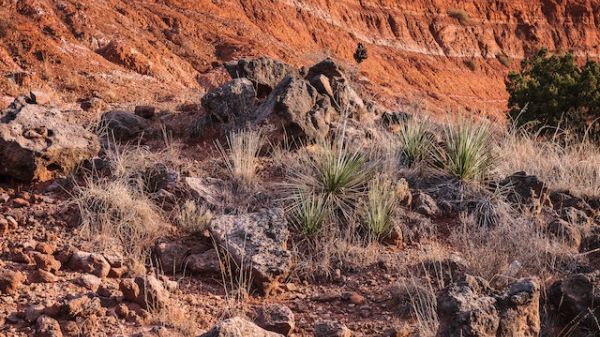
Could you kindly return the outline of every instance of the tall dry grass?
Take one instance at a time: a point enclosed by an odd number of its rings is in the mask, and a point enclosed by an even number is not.
[[[529,134],[521,130],[512,130],[500,139],[496,150],[500,159],[497,169],[499,173],[506,176],[518,171],[525,171],[529,174],[537,176],[551,188],[558,189],[567,189],[577,192],[594,195],[600,194],[600,148],[589,141],[562,143],[556,139],[544,139],[534,134]]]

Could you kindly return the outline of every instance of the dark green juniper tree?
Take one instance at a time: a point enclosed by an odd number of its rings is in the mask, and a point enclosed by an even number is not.
[[[353,56],[356,62],[359,64],[361,63],[368,58],[368,51],[366,47],[361,43],[358,43],[358,44]]]
[[[520,125],[531,123],[541,126],[559,127],[573,131],[579,136],[583,136],[587,130],[590,138],[600,139],[600,122],[596,119],[600,118],[600,65],[594,61],[589,61],[581,68],[577,65],[573,56],[569,53],[562,55],[550,55],[547,49],[541,49],[538,53],[522,61],[520,72],[510,72],[506,84],[509,95],[509,116]]]

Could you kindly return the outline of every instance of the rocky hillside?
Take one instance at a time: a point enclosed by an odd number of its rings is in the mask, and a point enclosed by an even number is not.
[[[99,98],[109,103],[138,102],[195,102],[204,90],[222,84],[227,78],[221,63],[245,56],[268,55],[297,66],[312,64],[326,54],[351,63],[353,50],[358,42],[365,43],[371,57],[357,69],[353,79],[362,84],[369,94],[385,102],[391,108],[418,106],[437,111],[460,108],[476,112],[497,113],[504,109],[506,98],[503,81],[509,67],[515,67],[523,56],[541,46],[556,50],[571,51],[582,57],[597,57],[600,50],[598,24],[600,17],[600,4],[593,0],[479,1],[416,0],[412,1],[378,0],[349,1],[297,0],[229,0],[97,1],[3,0],[0,9],[0,94],[14,97],[36,87],[55,92],[57,97],[69,102]],[[1,100],[7,105],[13,99],[5,97]]]

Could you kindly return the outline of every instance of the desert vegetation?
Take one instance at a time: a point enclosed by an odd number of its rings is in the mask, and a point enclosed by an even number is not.
[[[581,296],[572,296],[573,289],[594,289],[594,271],[597,264],[600,150],[595,142],[533,128],[516,120],[507,127],[463,112],[443,119],[427,118],[426,112],[410,115],[389,111],[360,97],[341,64],[329,58],[303,70],[263,56],[225,65],[232,80],[206,93],[201,100],[202,113],[190,114],[195,120],[179,124],[182,114],[156,116],[154,109],[138,107],[132,112],[115,110],[104,113],[93,132],[79,127],[66,137],[59,133],[69,131],[58,113],[28,97],[14,103],[3,123],[24,123],[19,115],[44,122],[26,133],[31,138],[50,138],[70,149],[56,158],[44,151],[29,173],[9,159],[6,171],[17,179],[48,179],[61,184],[50,192],[59,202],[12,191],[6,202],[17,210],[30,210],[32,203],[53,211],[54,221],[63,227],[52,234],[65,244],[7,246],[7,272],[1,272],[0,290],[24,287],[21,272],[77,289],[79,296],[56,295],[60,311],[43,302],[37,318],[25,321],[34,308],[19,314],[24,327],[43,331],[49,321],[61,331],[73,323],[80,329],[128,330],[151,326],[191,337],[212,328],[205,336],[218,336],[218,331],[251,331],[250,336],[272,332],[275,336],[313,333],[320,337],[355,331],[364,334],[408,333],[417,336],[456,336],[469,331],[488,331],[480,336],[505,336],[516,331],[531,331],[530,336],[551,336],[566,328],[576,337],[600,332],[593,322],[570,323],[582,316],[596,318],[595,307]],[[17,219],[37,231],[45,227],[13,211],[0,217],[5,230]],[[526,61],[522,83],[534,83],[531,61]],[[564,311],[561,306],[566,297],[578,310]],[[16,227],[18,240],[29,240],[30,234]],[[540,111],[532,100],[524,111]],[[513,74],[508,87],[519,87]],[[552,120],[542,116],[539,125]],[[535,62],[546,62],[544,53]]]

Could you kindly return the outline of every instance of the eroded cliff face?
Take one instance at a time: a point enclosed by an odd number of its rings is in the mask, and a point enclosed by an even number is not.
[[[600,3],[593,0],[468,0],[460,1],[426,0],[189,0],[132,1],[100,0],[83,2],[72,0],[0,0],[4,4],[0,8],[0,95],[14,96],[33,87],[49,87],[67,102],[98,96],[108,102],[197,101],[201,92],[226,80],[222,62],[245,56],[269,55],[298,66],[309,64],[328,55],[344,60],[353,66],[352,54],[357,43],[362,42],[368,47],[370,58],[356,69],[356,80],[375,98],[391,108],[415,106],[439,112],[458,109],[501,116],[506,104],[504,80],[509,68],[505,65],[508,58],[511,67],[516,68],[521,58],[543,46],[553,50],[570,51],[583,58],[600,56]]]

